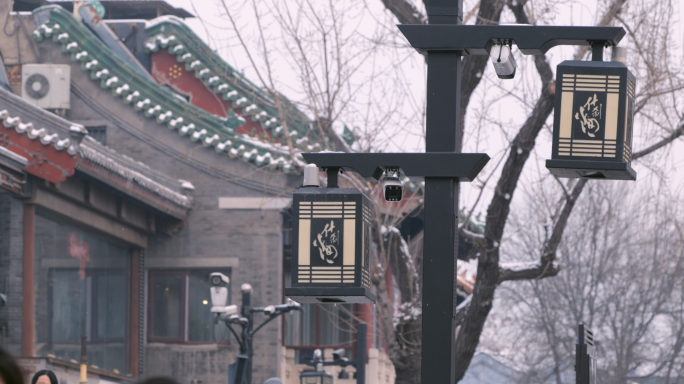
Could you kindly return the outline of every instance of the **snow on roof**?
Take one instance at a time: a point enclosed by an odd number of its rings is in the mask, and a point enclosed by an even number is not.
[[[19,116],[12,117],[7,110],[0,110],[0,119],[6,129],[13,129],[20,135],[25,134],[31,140],[39,140],[44,146],[52,146],[58,151],[62,151],[66,150],[70,155],[75,156],[78,148],[77,145],[72,144],[70,138],[66,137],[60,138],[60,136],[56,133],[49,134],[46,128],[35,128],[32,122],[23,123]],[[5,92],[3,89],[1,92]]]
[[[181,187],[186,190],[195,190],[195,189],[194,185],[190,182],[185,180],[180,179],[178,180],[181,184]]]
[[[126,166],[100,151],[94,146],[92,142],[82,144],[80,152],[83,158],[88,160],[96,164],[121,177],[129,182],[134,183],[184,208],[190,209],[192,205],[191,198],[175,191]],[[81,169],[82,165],[78,164],[77,169]]]
[[[130,182],[186,210],[192,207],[192,199],[173,189],[177,187],[180,191],[181,183],[163,175],[148,166],[127,156],[123,155],[87,136],[79,143],[73,141],[67,136],[71,133],[87,133],[84,127],[73,123],[34,105],[5,90],[0,89],[0,99],[6,107],[16,109],[16,113],[21,113],[25,119],[30,116],[33,121],[24,123],[19,116],[13,116],[6,110],[0,110],[0,119],[5,129],[13,129],[20,134],[24,134],[31,140],[39,140],[44,146],[52,146],[58,151],[64,151],[77,159],[76,169],[92,175],[92,171],[85,162],[89,162]],[[108,178],[96,177],[102,182],[110,184],[128,194],[133,193],[129,189],[123,188]],[[134,197],[154,206],[154,202],[139,194]],[[50,127],[35,128],[34,123]],[[175,217],[182,216],[179,210],[175,210]],[[162,208],[156,207],[168,213],[169,207]]]
[[[232,100],[239,106],[244,107],[244,112],[260,123],[267,130],[271,130],[275,137],[280,136],[282,129],[280,119],[281,115],[271,94],[250,81],[228,64],[198,37],[183,21],[175,17],[163,16],[145,23],[149,37],[145,45],[146,52],[155,52],[161,49],[168,49],[169,53],[176,55],[178,62],[185,64],[186,69],[194,71],[197,78],[202,79],[206,85],[227,100]],[[317,131],[312,129],[312,122],[306,115],[285,99],[285,105],[280,107],[287,109],[287,121],[290,133],[298,144],[298,148],[305,151],[318,151],[329,146],[336,149],[338,142],[348,151],[349,147],[340,136],[333,132],[340,140],[330,140],[326,137],[321,137]]]
[[[287,147],[264,143],[244,135],[235,135],[235,129],[244,123],[244,118],[233,116],[226,119],[215,116],[191,104],[180,102],[171,91],[135,71],[119,58],[86,27],[69,12],[58,6],[44,6],[33,11],[36,19],[46,20],[45,14],[49,15],[48,21],[36,27],[32,36],[37,42],[47,38],[62,45],[63,51],[70,54],[73,61],[81,62],[81,69],[88,72],[93,81],[99,81],[102,88],[110,89],[113,96],[121,98],[124,103],[131,106],[136,111],[142,112],[144,116],[177,131],[180,136],[186,136],[192,141],[207,147],[213,147],[217,153],[227,153],[231,158],[239,157],[243,160],[257,165],[289,172],[297,171],[299,161],[291,159]],[[272,118],[253,108],[254,118],[263,119],[262,125],[272,124]],[[161,19],[168,24],[174,19],[169,17]],[[169,38],[164,40],[167,44],[175,39]],[[306,150],[315,149],[307,145]],[[289,132],[296,135],[296,131]]]

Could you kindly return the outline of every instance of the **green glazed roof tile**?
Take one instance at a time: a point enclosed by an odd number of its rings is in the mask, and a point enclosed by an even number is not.
[[[63,52],[68,52],[73,61],[81,62],[82,70],[89,72],[92,80],[99,81],[101,88],[111,89],[112,95],[122,98],[123,103],[129,105],[135,110],[156,121],[205,146],[213,146],[218,153],[227,153],[232,157],[237,157],[239,152],[242,159],[258,166],[268,165],[270,169],[292,172],[297,171],[302,164],[300,160],[290,159],[289,152],[286,147],[261,142],[245,135],[236,135],[234,130],[246,122],[244,118],[233,114],[227,118],[220,118],[190,104],[151,79],[140,74],[119,58],[85,26],[70,13],[61,7],[51,5],[36,9],[34,13],[49,12],[49,18],[47,22],[37,27],[32,36],[37,42],[51,37],[53,41],[61,44]],[[177,37],[170,36],[165,38],[155,38],[162,46],[178,47]],[[209,79],[213,77],[207,67],[200,63],[194,66],[198,75]],[[250,101],[244,104],[256,114],[261,112],[261,104],[255,105]],[[153,49],[151,44],[146,48]]]

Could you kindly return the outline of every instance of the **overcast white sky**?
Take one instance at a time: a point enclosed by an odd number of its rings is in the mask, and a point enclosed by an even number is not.
[[[423,106],[425,90],[425,68],[422,57],[410,48],[394,26],[395,20],[383,7],[380,0],[336,0],[335,5],[347,11],[348,24],[356,34],[366,39],[381,39],[386,43],[382,55],[375,57],[362,67],[359,76],[363,77],[364,71],[395,71],[398,75],[386,75],[386,81],[395,80],[410,91],[411,97],[397,97],[360,92],[356,101],[360,103],[381,103],[391,99],[400,108],[386,119],[388,136],[383,138],[381,147],[388,151],[422,151],[422,117],[415,113]],[[498,80],[489,66],[485,71],[484,79],[472,97],[465,129],[464,152],[487,152],[493,158],[481,176],[494,172],[494,181],[501,171],[495,169],[505,151],[507,143],[527,116],[526,100],[511,96],[521,89],[537,90],[539,86],[538,77],[530,58],[525,58],[514,48],[519,66],[515,80]],[[241,71],[254,82],[261,85],[253,65],[240,44],[219,0],[166,0],[201,17],[186,20],[187,24],[231,65]],[[273,71],[278,90],[293,100],[303,100],[302,84],[279,43],[280,31],[268,22],[264,27],[266,39],[273,47]],[[545,15],[540,24],[563,25],[593,25],[597,18],[597,1],[586,0],[558,5],[555,13]],[[263,74],[264,62],[256,49],[259,34],[252,1],[226,1],[244,39],[253,50],[253,58]],[[544,166],[545,159],[550,157],[550,128],[540,134],[534,154],[528,163],[521,182],[528,195],[534,193],[532,186],[548,173]],[[673,192],[684,190],[684,143],[680,140],[668,153],[657,156],[657,164],[667,170],[670,177],[666,185]],[[648,161],[632,163],[638,174],[637,184],[653,186],[658,184],[649,169],[654,165]],[[559,62],[573,57],[575,47],[554,47],[546,54],[553,69]],[[359,106],[351,113],[343,114],[339,120],[351,127],[378,121],[362,116],[364,112]],[[674,26],[672,43],[677,47],[680,72],[684,61],[684,32],[680,21]],[[463,183],[461,199],[466,208],[475,205],[479,189]],[[491,186],[476,205],[475,212],[485,212],[491,197]],[[634,147],[635,152],[646,145],[641,141],[639,121],[635,126]],[[675,0],[676,15],[675,20],[681,20],[684,0]],[[322,16],[327,8],[327,1],[313,0],[314,7],[320,7]],[[464,0],[464,7],[466,14],[477,2],[473,0]],[[510,12],[504,11],[502,19],[506,22],[515,22]],[[479,106],[490,105],[485,113],[469,112]],[[629,47],[631,43],[626,37],[621,44]],[[259,7],[270,2],[258,0]],[[497,120],[500,124],[491,124],[488,120]],[[634,183],[622,182],[631,187],[636,187]],[[485,124],[479,132],[475,127]],[[552,124],[552,114],[546,124]],[[610,49],[603,56],[609,57]]]

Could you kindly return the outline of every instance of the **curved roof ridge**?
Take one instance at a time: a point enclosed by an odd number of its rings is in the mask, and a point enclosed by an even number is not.
[[[5,129],[13,129],[20,135],[25,135],[30,141],[38,141],[44,146],[52,146],[59,152],[67,152],[75,161],[75,169],[85,173],[133,197],[138,199],[163,212],[178,218],[184,218],[186,213],[183,211],[192,208],[192,198],[174,189],[182,190],[182,182],[161,174],[148,166],[123,155],[87,136],[79,143],[72,142],[69,134],[75,130],[86,132],[82,125],[71,122],[34,105],[4,89],[0,89],[0,99],[5,109],[0,110],[0,122]],[[132,182],[146,192],[142,192],[127,185],[123,187],[110,179],[109,174],[103,173],[90,165],[87,162],[116,175],[128,182]],[[150,192],[182,208],[177,208],[150,198]]]
[[[259,145],[246,135],[235,134],[235,121],[216,116],[177,98],[171,91],[138,73],[119,58],[84,25],[69,12],[59,6],[49,5],[37,9],[33,11],[35,18],[46,21],[37,27],[32,35],[35,40],[40,41],[44,38],[51,38],[53,42],[61,43],[63,52],[70,53],[72,61],[80,62],[82,70],[89,72],[91,79],[99,82],[102,88],[111,89],[112,95],[121,98],[124,103],[143,113],[147,118],[154,119],[160,124],[166,125],[170,130],[176,130],[180,136],[187,136],[191,141],[199,143],[206,147],[213,147],[217,153],[226,153],[231,157],[239,157],[243,160],[257,165],[289,172],[297,171],[303,164],[297,159],[290,159],[288,147],[263,144]]]
[[[275,138],[283,134],[281,115],[271,95],[245,77],[223,59],[213,50],[179,18],[171,16],[162,16],[146,22],[146,31],[149,37],[145,45],[146,52],[155,52],[161,49],[167,49],[170,54],[175,55],[178,62],[184,64],[186,69],[194,71],[197,78],[202,80],[206,85],[225,100],[230,100],[247,109],[252,102],[258,108],[245,114],[252,116],[254,120],[260,122],[263,128],[272,132]],[[336,141],[322,136],[318,130],[313,129],[311,120],[283,95],[281,99],[281,110],[284,108],[290,134],[303,151],[319,151],[327,147],[334,151],[349,148],[338,148]],[[343,139],[333,132],[338,136],[338,142],[344,143]],[[327,140],[327,145],[323,145],[323,140]]]
[[[11,105],[24,116],[30,115],[32,125],[39,125],[42,127],[50,127],[51,133],[57,133],[65,140],[69,138],[71,126],[79,125],[73,122],[59,116],[46,110],[39,108],[18,96],[3,89],[0,92],[0,100],[7,104]],[[91,146],[99,151],[108,152],[115,157],[121,162],[125,162],[127,166],[142,172],[149,169],[149,172],[157,182],[170,184],[178,184],[177,180],[157,172],[147,165],[120,153],[109,147],[102,144],[96,140],[89,136],[85,136],[82,142]],[[4,120],[4,115],[0,111],[0,119]],[[10,123],[5,123],[6,127]],[[55,149],[61,150],[56,147]]]
[[[149,177],[126,166],[121,164],[120,159],[114,159],[95,149],[97,147],[91,147],[92,143],[85,143],[80,146],[82,157],[115,174],[130,182],[134,182],[146,189],[184,208],[188,209],[192,208],[192,199],[188,196],[182,194],[164,185],[153,180]],[[88,173],[85,166],[79,162],[76,169]],[[175,182],[180,185],[180,181]]]

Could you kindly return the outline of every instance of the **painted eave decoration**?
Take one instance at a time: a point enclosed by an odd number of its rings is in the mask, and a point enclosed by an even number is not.
[[[153,75],[159,82],[167,82],[173,86],[180,83],[186,70],[192,73],[193,77],[218,97],[204,98],[209,110],[229,119],[242,119],[238,131],[261,137],[272,143],[283,142],[284,131],[281,116],[286,116],[287,127],[294,146],[300,151],[313,152],[324,150],[342,150],[336,146],[335,141],[321,135],[306,115],[300,111],[284,97],[280,98],[280,112],[272,95],[251,82],[227,63],[198,37],[181,19],[173,16],[163,16],[147,22],[146,32],[149,37],[145,45],[145,51],[152,54]],[[164,73],[155,74],[155,64],[159,65]]]
[[[8,109],[0,110],[0,146],[26,159],[29,163],[23,170],[28,173],[56,184],[63,182],[77,171],[81,172],[161,212],[183,221],[192,207],[192,198],[175,190],[187,189],[183,181],[170,179],[143,164],[104,146],[89,136],[85,136],[87,132],[83,126],[77,125],[33,105],[7,91],[0,89],[0,102]],[[74,140],[67,136],[75,132],[83,140]],[[18,116],[20,113],[26,121],[28,115],[36,119],[25,122]],[[49,127],[36,128],[37,123]]]
[[[0,110],[0,118],[3,127],[0,131],[0,146],[29,160],[28,165],[23,171],[56,184],[64,181],[68,177],[73,175],[77,164],[78,154],[78,145],[72,145],[70,138],[60,136],[56,133],[49,134],[45,128],[36,129],[31,122],[23,122],[19,116],[11,116],[7,110]]]
[[[61,44],[63,52],[71,55],[71,59],[81,63],[81,68],[90,74],[91,80],[99,82],[102,88],[109,89],[115,97],[120,97],[123,102],[150,119],[155,119],[157,123],[162,124],[195,142],[204,146],[214,148],[217,153],[225,153],[232,158],[238,158],[261,167],[288,172],[296,172],[303,164],[300,160],[291,158],[287,147],[278,143],[266,142],[258,138],[236,133],[243,120],[239,116],[223,118],[211,114],[181,99],[175,94],[149,78],[140,74],[123,61],[68,11],[61,7],[53,5],[48,5],[34,10],[33,15],[41,14],[39,19],[48,21],[36,27],[32,36],[37,42],[49,37],[54,42]],[[255,115],[264,117],[261,110],[255,111]],[[302,137],[300,143],[308,142],[307,137]],[[302,152],[298,148],[295,153]]]
[[[124,157],[111,149],[103,146],[90,137],[86,137],[80,148],[81,157],[78,162],[77,170],[118,190],[158,210],[175,218],[183,220],[187,217],[188,212],[192,207],[192,198],[176,191],[162,184],[151,179],[140,172],[122,163],[117,157]],[[177,186],[181,186],[181,181],[176,181]],[[140,166],[148,167],[142,164]]]

